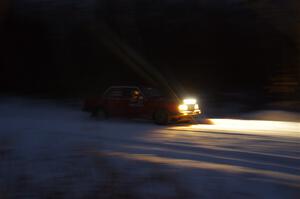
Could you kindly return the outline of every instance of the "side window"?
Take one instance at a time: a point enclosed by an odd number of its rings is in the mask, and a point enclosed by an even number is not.
[[[114,99],[119,98],[123,97],[122,96],[122,90],[117,88],[113,88],[109,90],[108,90],[105,95],[106,98]]]
[[[123,92],[124,97],[128,99],[132,97],[132,93],[134,90],[134,88],[124,88],[124,94]]]
[[[124,96],[127,96],[125,97],[131,101],[129,102],[138,102],[143,98],[142,94],[140,90],[136,88],[129,88],[124,92]]]

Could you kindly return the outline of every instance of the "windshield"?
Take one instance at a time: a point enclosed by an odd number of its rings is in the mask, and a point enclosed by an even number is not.
[[[142,88],[142,92],[147,96],[145,97],[162,97],[164,96],[162,92],[159,90],[155,88],[147,87],[146,88]]]

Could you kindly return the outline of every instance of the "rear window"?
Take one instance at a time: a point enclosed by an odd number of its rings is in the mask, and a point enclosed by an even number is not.
[[[113,89],[109,89],[105,94],[105,97],[110,98],[118,98],[123,96],[123,94],[122,89],[115,88],[111,88]]]

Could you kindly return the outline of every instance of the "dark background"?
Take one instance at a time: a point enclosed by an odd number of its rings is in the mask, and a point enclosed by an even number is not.
[[[217,1],[193,0],[188,1],[180,0],[133,0],[129,1],[119,0],[49,0],[45,1],[33,0],[0,0],[0,51],[1,55],[0,66],[0,87],[2,93],[9,94],[66,97],[84,97],[100,91],[113,84],[138,84],[160,86],[168,85],[178,93],[197,93],[211,100],[236,100],[256,106],[276,101],[294,103],[299,103],[299,27],[299,3],[293,0],[283,1],[271,1],[221,0]]]

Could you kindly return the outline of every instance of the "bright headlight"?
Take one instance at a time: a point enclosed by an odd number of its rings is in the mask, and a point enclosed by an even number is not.
[[[181,104],[181,106],[180,104],[178,108],[179,110],[180,111],[187,111],[188,110],[188,106],[185,104]]]
[[[188,99],[184,99],[183,102],[185,104],[196,104],[197,102],[197,100],[195,99],[190,98]]]

